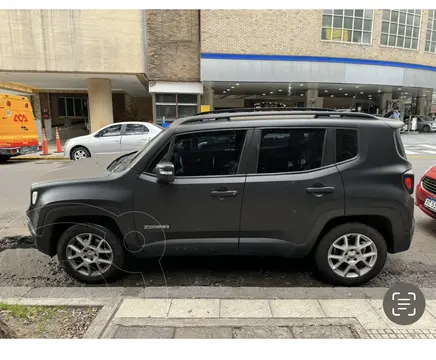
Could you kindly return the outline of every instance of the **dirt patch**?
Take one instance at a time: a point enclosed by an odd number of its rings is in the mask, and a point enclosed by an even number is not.
[[[50,307],[34,306],[12,305],[4,304],[0,303],[0,326],[4,327],[3,332],[12,334],[15,338],[42,339],[65,339],[82,338],[85,333],[98,313],[101,308],[95,307]],[[2,337],[0,330],[0,338]]]

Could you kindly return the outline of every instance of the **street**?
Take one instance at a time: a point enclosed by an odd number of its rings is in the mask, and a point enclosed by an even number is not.
[[[271,258],[221,258],[165,258],[159,263],[158,259],[148,260],[144,263],[129,264],[129,273],[112,285],[128,287],[161,286],[184,286],[277,287],[322,287],[329,286],[316,276],[310,263],[307,259],[296,260]],[[31,248],[28,239],[24,213],[30,200],[29,185],[43,173],[62,166],[62,162],[41,160],[28,162],[10,162],[0,166],[0,240],[0,269],[0,285],[5,286],[30,286],[35,287],[58,286],[84,286],[66,276],[55,259],[51,259]],[[382,273],[366,285],[366,287],[388,287],[397,282],[407,282],[426,288],[436,287],[436,222],[415,207],[416,231],[410,251],[390,256]],[[436,134],[403,134],[402,139],[415,173],[416,181],[420,179],[426,169],[436,163]]]

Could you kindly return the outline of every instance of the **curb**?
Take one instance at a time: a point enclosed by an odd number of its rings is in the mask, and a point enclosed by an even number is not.
[[[45,160],[52,160],[65,161],[69,161],[70,159],[65,157],[57,156],[33,156],[29,157],[17,157],[9,159],[9,161],[26,161]]]

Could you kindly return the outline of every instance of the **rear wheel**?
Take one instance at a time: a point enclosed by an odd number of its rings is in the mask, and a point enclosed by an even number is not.
[[[427,125],[426,124],[423,128],[423,132],[430,132],[430,127]]]
[[[57,247],[57,252],[58,258],[62,266],[70,276],[82,282],[92,284],[102,283],[113,280],[121,273],[124,260],[124,252],[120,240],[112,231],[105,227],[94,224],[79,224],[73,226],[66,230],[59,240]]]
[[[325,278],[328,282],[334,285],[345,286],[358,286],[363,284],[375,277],[383,269],[387,256],[387,247],[386,242],[382,235],[375,229],[369,226],[359,223],[348,223],[336,227],[329,231],[321,240],[315,252],[315,258],[316,264],[321,276]]]
[[[79,160],[91,157],[89,150],[84,147],[80,146],[76,147],[71,151],[71,159],[74,160]]]
[[[8,161],[10,157],[6,155],[0,155],[0,163],[4,163]]]

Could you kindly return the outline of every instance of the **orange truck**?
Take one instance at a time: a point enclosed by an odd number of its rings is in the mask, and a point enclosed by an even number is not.
[[[0,162],[4,162],[14,156],[22,155],[31,153],[35,153],[39,151],[39,139],[37,126],[30,101],[27,97],[5,94],[0,94]]]

